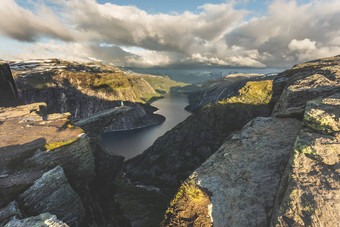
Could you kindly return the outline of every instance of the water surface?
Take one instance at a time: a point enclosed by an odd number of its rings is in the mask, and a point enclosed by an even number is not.
[[[184,107],[188,105],[188,101],[186,96],[175,95],[177,96],[170,96],[156,101],[151,104],[160,110],[156,112],[166,117],[166,121],[162,124],[145,128],[133,130],[117,132],[106,132],[102,134],[102,140],[104,144],[110,152],[124,156],[127,160],[141,153],[154,143],[155,140],[169,130],[179,123],[186,119],[190,114],[188,111],[184,110]]]

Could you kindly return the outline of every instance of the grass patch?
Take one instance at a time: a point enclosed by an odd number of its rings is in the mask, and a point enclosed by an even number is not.
[[[263,81],[251,81],[246,83],[246,85],[239,90],[239,94],[237,95],[221,101],[218,103],[224,104],[239,103],[255,105],[268,104],[270,101],[272,97],[272,80],[267,80]]]
[[[62,141],[56,142],[49,144],[47,144],[44,146],[46,150],[50,150],[50,151],[60,147],[65,146],[71,144],[79,139],[77,138],[78,139],[74,139],[67,141]]]

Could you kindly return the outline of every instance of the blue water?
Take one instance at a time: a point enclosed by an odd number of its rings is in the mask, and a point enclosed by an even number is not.
[[[186,119],[190,114],[188,111],[184,110],[184,107],[188,105],[188,101],[186,96],[177,95],[164,98],[156,101],[151,104],[160,110],[156,112],[166,117],[166,121],[159,125],[153,126],[146,128],[127,131],[117,132],[107,132],[102,134],[102,140],[104,144],[110,152],[124,156],[127,160],[141,153],[153,144],[156,139],[161,136],[176,125]]]

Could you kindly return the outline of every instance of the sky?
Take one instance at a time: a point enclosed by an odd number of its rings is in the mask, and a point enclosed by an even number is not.
[[[2,0],[0,11],[0,59],[11,60],[25,59],[58,58],[74,61],[101,61],[106,64],[129,67],[163,67],[168,68],[185,67],[194,68],[199,66],[214,67],[272,67],[285,68],[297,63],[340,54],[340,0],[264,0],[260,1],[250,0],[213,0],[209,1],[197,0],[174,0],[170,1],[146,0]]]

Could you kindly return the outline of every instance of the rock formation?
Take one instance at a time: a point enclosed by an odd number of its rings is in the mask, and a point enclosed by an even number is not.
[[[275,77],[273,84],[273,102],[276,102],[271,118],[257,118],[248,123],[240,132],[236,133],[229,139],[183,183],[164,216],[162,226],[192,225],[203,221],[206,225],[221,226],[338,226],[340,202],[339,196],[340,192],[339,176],[340,150],[339,130],[340,122],[340,76],[339,72],[340,56],[322,59],[297,65]]]
[[[207,212],[200,214],[202,216],[210,216],[214,226],[268,226],[271,214],[273,210],[276,192],[280,181],[280,177],[285,168],[299,128],[300,122],[293,119],[264,118],[260,117],[251,121],[238,133],[225,143],[205,162],[189,177],[198,187],[196,190],[201,190],[210,196],[211,202],[205,204]],[[170,208],[174,210],[168,214],[170,218],[165,221],[165,226],[176,221],[183,226],[190,225],[190,221],[195,220],[195,214],[197,217],[197,209],[192,209],[185,219],[182,215],[178,215],[178,210],[182,210],[186,211],[186,203],[181,196]],[[193,203],[201,203],[202,198],[193,200]],[[190,193],[190,190],[186,189],[181,195]],[[207,213],[210,205],[211,214]]]
[[[267,80],[273,77],[267,77],[261,74],[232,74],[224,77],[218,80],[215,80],[204,82],[198,90],[193,92],[188,96],[189,104],[186,109],[192,112],[196,112],[208,104],[218,102],[233,96],[237,95],[238,91],[245,85],[247,81]]]
[[[5,63],[0,63],[0,107],[5,107],[18,105],[19,103],[17,90],[10,70],[9,65]]]
[[[296,139],[293,152],[281,181],[277,196],[276,207],[272,220],[272,226],[338,226],[340,218],[340,183],[339,179],[340,173],[340,93],[324,98],[308,101],[304,115],[303,125]]]
[[[73,121],[88,117],[98,112],[120,106],[120,100],[124,101],[125,106],[130,106],[134,108],[133,110],[116,124],[108,126],[108,130],[114,130],[114,131],[145,127],[161,123],[165,120],[162,116],[152,113],[158,110],[145,103],[151,100],[161,97],[170,91],[172,87],[181,87],[187,84],[174,82],[167,77],[157,77],[149,75],[139,74],[133,74],[129,72],[124,72],[116,67],[105,65],[98,63],[84,63],[68,62],[56,59],[49,60],[40,60],[25,62],[14,62],[10,63],[18,90],[19,98],[26,104],[41,102],[47,103],[49,113],[61,113],[70,112]]]
[[[47,212],[57,215],[59,219],[71,226],[106,225],[106,217],[103,213],[103,208],[98,200],[93,182],[102,177],[97,169],[104,169],[108,165],[100,166],[97,159],[104,159],[93,146],[93,137],[89,138],[82,129],[74,125],[69,119],[70,113],[58,114],[46,114],[47,108],[45,103],[36,103],[28,105],[6,108],[0,108],[0,197],[0,208],[4,208],[0,211],[0,223],[14,216],[21,218],[38,215]],[[105,127],[105,123],[110,123],[121,116],[130,109],[128,107],[105,113],[99,118],[93,117],[82,122],[93,123],[96,119],[98,127]],[[117,169],[110,174],[112,181],[122,164],[123,158],[119,157],[115,167],[110,165],[107,172]],[[18,201],[19,213],[5,207],[13,201]]]

